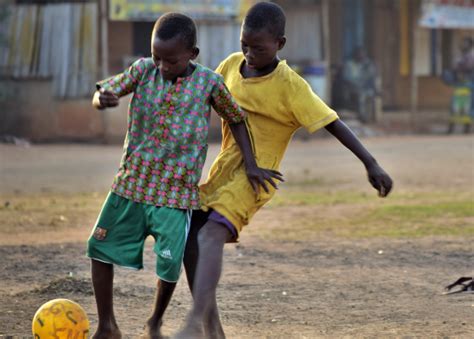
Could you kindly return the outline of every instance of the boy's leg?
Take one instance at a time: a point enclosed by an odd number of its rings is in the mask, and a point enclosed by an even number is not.
[[[148,233],[153,236],[155,240],[154,251],[157,256],[156,269],[156,273],[159,278],[157,285],[157,290],[152,314],[148,319],[145,326],[145,334],[141,337],[150,338],[162,338],[160,331],[163,321],[163,317],[174,291],[181,272],[187,237],[191,216],[191,211],[164,207],[151,206],[146,206],[146,210],[148,227]]]
[[[91,259],[91,273],[98,314],[98,327],[93,339],[108,338],[122,338],[116,322],[113,307],[113,285],[114,271],[113,264],[138,269],[142,268],[142,255],[144,239],[144,217],[141,205],[110,192],[105,201],[95,226],[87,243],[87,255]]]
[[[208,317],[210,311],[215,312],[214,316],[218,317],[216,305],[216,289],[221,274],[224,244],[232,239],[233,235],[226,227],[215,221],[209,220],[198,233],[198,240],[199,254],[194,278],[193,291],[194,302],[193,307],[188,317],[185,327],[177,336],[177,338],[203,338],[204,334],[206,317]]]
[[[198,233],[202,225],[195,223],[195,217],[193,214],[191,225],[186,244],[183,262],[187,279],[188,287],[193,295],[193,287],[195,275],[199,252],[198,245]]]
[[[161,331],[162,319],[166,309],[170,301],[176,286],[176,283],[172,282],[168,282],[158,279],[157,286],[157,290],[152,314],[146,323],[145,332],[143,338],[162,338]]]
[[[198,261],[199,254],[198,243],[198,236],[199,230],[203,227],[203,223],[207,222],[208,213],[205,214],[200,211],[193,214],[191,226],[186,245],[186,248],[184,258],[184,264],[189,288],[194,298],[193,287],[195,276],[196,268]],[[209,338],[225,338],[225,336],[222,325],[220,321],[216,299],[214,299],[209,311],[205,317],[204,322],[204,329]]]
[[[121,338],[121,333],[116,322],[113,307],[113,280],[114,272],[112,264],[105,263],[91,259],[91,269],[92,279],[98,314],[98,326],[96,332],[93,336],[92,339],[111,338]]]
[[[225,334],[221,323],[220,318],[218,311],[217,301],[215,297],[209,307],[209,310],[204,321],[204,329],[209,339],[225,339]]]

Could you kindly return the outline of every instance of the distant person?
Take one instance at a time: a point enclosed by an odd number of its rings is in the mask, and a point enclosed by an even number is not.
[[[448,125],[448,133],[452,133],[457,125],[463,126],[464,132],[469,134],[474,118],[474,40],[470,37],[466,37],[463,41],[460,47],[460,57],[455,60],[452,70],[443,71],[443,80],[449,85],[453,87],[453,93],[451,98],[450,111],[450,115]]]
[[[462,42],[460,49],[460,56],[455,61],[454,68],[457,72],[461,72],[471,80],[474,81],[474,38],[470,37],[465,37]]]
[[[311,89],[307,82],[278,57],[278,51],[285,46],[285,14],[278,5],[268,2],[260,2],[253,6],[245,16],[240,36],[242,52],[232,54],[218,66],[217,72],[223,75],[227,86],[240,106],[248,112],[248,123],[255,154],[259,165],[277,170],[295,131],[302,127],[312,133],[324,127],[355,155],[365,166],[370,184],[376,189],[381,197],[387,196],[392,188],[392,180],[365,148],[354,134],[338,117]],[[228,124],[224,122],[222,131],[223,139],[221,150],[212,166],[207,180],[201,187],[203,210],[193,214],[190,234],[185,252],[185,264],[188,281],[192,290],[194,303],[183,330],[177,334],[177,338],[224,338],[225,334],[220,323],[216,300],[216,289],[221,274],[224,244],[228,242],[237,242],[240,234],[258,210],[271,200],[275,193],[275,188],[271,186],[262,191],[245,180],[245,168]]]
[[[358,46],[354,51],[350,59],[345,62],[343,66],[342,73],[343,88],[342,89],[345,101],[348,106],[356,111],[359,119],[363,122],[370,122],[374,119],[375,111],[375,96],[377,95],[376,80],[376,68],[374,63],[367,56],[364,48]]]
[[[178,13],[169,13],[160,17],[154,25],[151,43],[152,57],[139,59],[124,72],[98,83],[92,104],[99,109],[117,106],[121,97],[133,92],[129,107],[128,128],[120,167],[88,242],[87,254],[91,259],[92,281],[98,310],[98,326],[93,338],[120,338],[121,334],[116,321],[113,308],[113,264],[140,270],[143,266],[142,259],[145,239],[150,235],[155,238],[154,250],[157,256],[156,271],[158,278],[156,299],[152,314],[146,322],[145,337],[159,338],[162,318],[179,278],[192,210],[200,208],[198,184],[206,157],[209,117],[212,107],[230,127],[243,153],[242,158],[246,167],[245,178],[253,185],[257,186],[273,176],[280,178],[275,172],[258,168],[251,152],[251,145],[244,120],[245,116],[230,94],[224,83],[223,77],[205,67],[193,62],[200,50],[196,47],[196,27],[191,18]]]

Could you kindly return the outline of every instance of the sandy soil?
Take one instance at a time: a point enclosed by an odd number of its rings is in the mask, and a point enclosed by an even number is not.
[[[474,294],[442,295],[443,287],[460,276],[474,274],[474,238],[470,236],[428,236],[413,238],[345,238],[322,234],[309,236],[296,230],[289,238],[269,236],[303,217],[313,219],[320,213],[339,214],[338,206],[319,209],[311,205],[271,207],[263,209],[242,235],[240,244],[226,246],[224,272],[218,293],[218,300],[225,329],[229,338],[323,338],[346,337],[439,337],[470,338],[474,336]],[[0,336],[30,336],[32,315],[43,302],[63,296],[78,302],[87,310],[93,331],[96,325],[96,311],[90,281],[89,262],[84,256],[84,244],[99,207],[85,216],[70,214],[67,220],[71,226],[45,230],[40,227],[19,227],[17,232],[12,232],[12,226],[0,221]],[[118,146],[54,145],[34,146],[26,148],[0,144],[0,202],[3,208],[12,208],[16,198],[33,194],[40,199],[44,196],[96,192],[98,202],[104,196],[118,163],[121,151]],[[471,195],[474,209],[474,141],[471,135],[448,137],[397,137],[368,139],[363,141],[395,179],[396,185],[393,195],[409,192],[460,192]],[[307,184],[324,191],[352,190],[374,194],[366,182],[363,167],[334,140],[319,139],[308,142],[294,142],[282,167],[289,185]],[[145,254],[145,270],[137,272],[117,268],[115,298],[118,321],[126,337],[132,338],[138,335],[149,312],[154,292],[155,278],[153,271],[155,257],[148,245]],[[182,324],[191,301],[183,276],[165,318],[164,333],[170,335]],[[208,157],[213,158],[219,148],[212,146]],[[68,206],[67,199],[58,203]]]

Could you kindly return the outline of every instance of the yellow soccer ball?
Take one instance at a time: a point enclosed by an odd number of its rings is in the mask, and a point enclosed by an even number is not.
[[[32,324],[32,331],[35,339],[63,338],[72,339],[86,339],[89,335],[89,322],[86,313],[80,305],[68,299],[55,299],[47,302],[38,309],[34,316]]]

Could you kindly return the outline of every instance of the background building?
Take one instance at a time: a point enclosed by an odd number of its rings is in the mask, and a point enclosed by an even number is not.
[[[126,101],[117,108],[100,112],[91,108],[90,101],[96,80],[120,72],[138,57],[149,55],[151,31],[155,20],[162,13],[169,11],[185,12],[196,20],[198,26],[199,62],[213,68],[228,54],[240,50],[239,36],[242,14],[256,1],[250,0],[132,0],[13,0],[2,3],[0,10],[0,135],[8,134],[27,138],[35,141],[72,140],[116,142],[123,139],[126,122]],[[459,46],[464,36],[474,36],[474,0],[276,0],[286,10],[288,43],[280,55],[305,76],[319,95],[331,103],[331,87],[337,70],[347,59],[356,46],[363,46],[378,69],[383,111],[392,117],[410,112],[410,120],[421,126],[428,113],[436,119],[447,115],[452,90],[439,79],[443,70],[450,68],[459,54]],[[379,122],[388,119],[388,115],[381,115]]]

